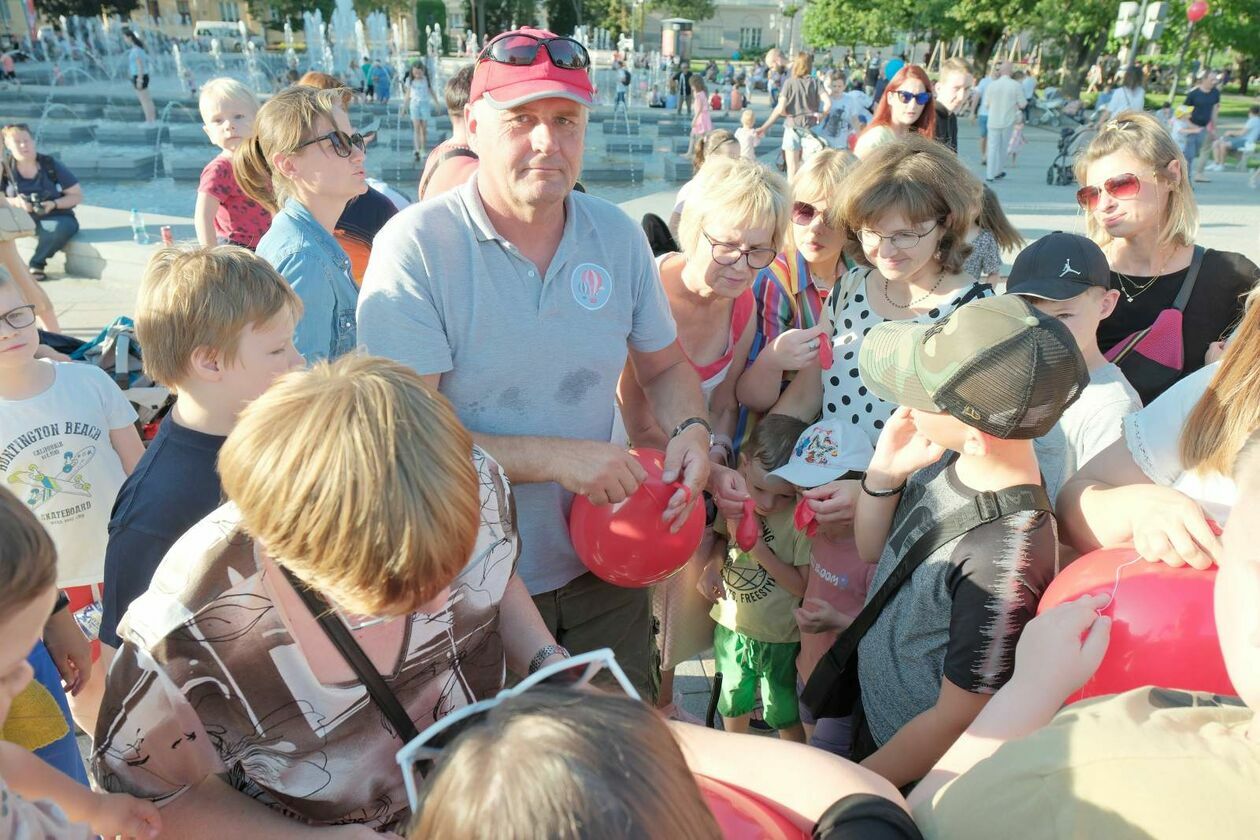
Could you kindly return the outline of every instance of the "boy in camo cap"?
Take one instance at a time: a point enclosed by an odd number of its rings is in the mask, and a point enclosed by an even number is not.
[[[983,524],[937,547],[920,563],[886,604],[859,644],[860,722],[854,735],[854,758],[901,787],[921,779],[1012,674],[1016,641],[1057,569],[1057,534],[1031,442],[1052,427],[1089,381],[1085,363],[1068,328],[1015,295],[974,300],[933,325],[891,321],[872,329],[858,357],[862,380],[875,395],[900,406],[884,428],[865,477],[855,516],[855,536],[862,559],[878,564],[870,592],[879,590],[922,535],[959,510],[981,510]],[[994,494],[1014,488],[1036,510],[994,505]],[[806,692],[807,701],[826,696],[827,675],[819,669]]]

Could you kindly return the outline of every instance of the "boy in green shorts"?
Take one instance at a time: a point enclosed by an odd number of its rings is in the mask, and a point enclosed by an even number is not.
[[[797,492],[792,484],[768,474],[786,463],[806,424],[790,416],[771,414],[762,419],[741,454],[739,466],[755,508],[758,536],[751,550],[745,551],[719,527],[709,567],[710,574],[720,568],[721,585],[703,593],[718,598],[710,614],[716,623],[714,641],[716,670],[722,674],[722,686],[717,707],[727,732],[746,732],[760,686],[765,721],[785,740],[805,742],[797,704],[795,662],[800,646],[800,633],[794,614],[803,596],[810,560],[810,544],[804,535],[793,528],[792,509]]]

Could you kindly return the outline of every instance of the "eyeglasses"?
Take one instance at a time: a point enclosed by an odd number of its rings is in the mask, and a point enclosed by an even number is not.
[[[822,217],[824,225],[826,225],[825,212],[806,202],[800,201],[792,203],[791,214],[791,221],[795,224],[803,227],[811,224],[816,217]]]
[[[490,42],[478,55],[478,62],[488,60],[512,66],[529,66],[535,62],[539,47],[544,48],[552,64],[559,68],[569,70],[585,70],[591,65],[587,49],[578,41],[565,37],[542,38],[524,33],[508,33]]]
[[[361,152],[366,152],[366,139],[361,133],[348,134],[335,129],[326,134],[303,142],[296,146],[298,150],[325,140],[329,141],[332,149],[337,156],[343,158],[349,158],[355,149]]]
[[[433,769],[442,752],[462,734],[482,721],[488,713],[506,699],[518,696],[540,685],[579,689],[588,686],[601,671],[607,670],[630,699],[639,700],[640,696],[616,661],[612,650],[605,648],[571,657],[542,668],[513,687],[500,692],[493,698],[476,702],[455,711],[432,724],[397,752],[396,758],[403,775],[412,812],[417,813],[422,809],[416,779],[426,777]]]
[[[919,105],[925,105],[932,99],[932,94],[928,92],[913,93],[901,90],[895,90],[890,92],[899,98],[902,103],[907,105],[911,103],[912,101]]]
[[[1096,186],[1085,186],[1076,191],[1076,199],[1081,208],[1087,211],[1093,211],[1096,207],[1103,191],[1119,200],[1129,200],[1135,198],[1140,193],[1141,183],[1140,177],[1132,173],[1122,173],[1104,181],[1101,188]]]
[[[894,248],[901,250],[907,250],[916,246],[922,238],[933,232],[940,224],[939,219],[926,231],[922,233],[911,231],[899,231],[890,235],[883,235],[868,229],[859,229],[858,238],[865,249],[878,249],[884,240],[889,241]]]
[[[762,248],[742,249],[732,244],[716,241],[706,233],[702,234],[709,243],[713,260],[720,265],[727,266],[735,265],[743,257],[751,269],[759,270],[768,267],[774,260],[777,255],[777,251],[770,248]]]
[[[36,319],[34,305],[24,305],[13,309],[0,315],[0,319],[6,323],[13,329],[23,329],[32,325]]]

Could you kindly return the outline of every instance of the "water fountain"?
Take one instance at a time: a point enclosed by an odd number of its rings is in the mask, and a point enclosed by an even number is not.
[[[331,43],[331,66],[330,73],[345,72],[351,65],[352,60],[357,64],[360,59],[369,54],[364,52],[359,55],[351,55],[355,43],[358,19],[354,11],[352,0],[336,0],[328,32],[329,39]]]
[[[220,41],[218,37],[212,37],[210,41],[210,47],[209,52],[213,59],[216,71],[222,74],[225,70],[225,65],[223,59],[221,45]]]
[[[171,52],[175,67],[176,74],[180,85],[181,93],[186,96],[192,93],[191,74],[183,64],[181,49],[179,44],[173,44],[171,48]]]

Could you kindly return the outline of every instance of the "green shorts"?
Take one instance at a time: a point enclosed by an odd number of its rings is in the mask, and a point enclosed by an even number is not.
[[[764,720],[770,726],[779,730],[800,722],[796,683],[796,660],[800,647],[799,642],[777,643],[757,641],[718,624],[714,633],[715,669],[722,674],[722,686],[716,710],[724,717],[738,717],[753,712],[756,700],[757,688],[760,683]]]

